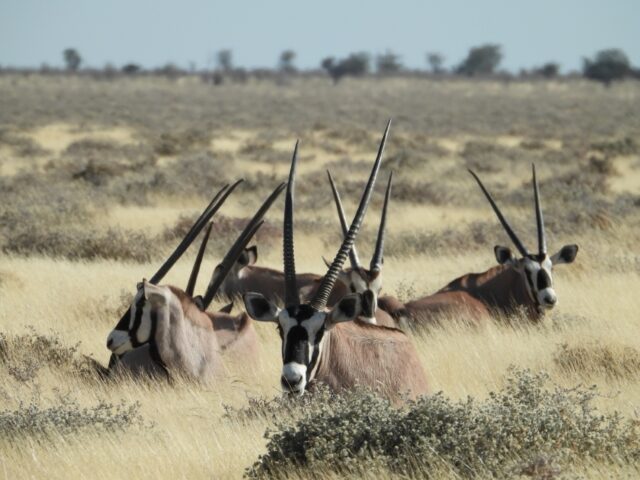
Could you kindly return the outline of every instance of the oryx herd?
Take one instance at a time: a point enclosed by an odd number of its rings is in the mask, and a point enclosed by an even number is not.
[[[533,166],[533,184],[538,243],[537,253],[530,253],[516,234],[477,175],[470,171],[522,257],[518,258],[505,246],[495,246],[497,265],[482,273],[469,273],[455,279],[432,295],[402,303],[396,298],[381,294],[386,222],[392,187],[392,173],[388,177],[374,252],[368,269],[363,267],[354,245],[377,180],[391,123],[386,126],[376,157],[353,220],[348,224],[336,183],[327,171],[343,236],[343,240],[325,274],[296,273],[294,242],[294,207],[298,144],[294,148],[288,181],[275,188],[243,230],[215,270],[203,295],[194,296],[195,285],[211,230],[211,220],[240,182],[222,188],[196,221],[183,240],[155,274],[137,285],[137,292],[130,306],[107,338],[107,347],[113,352],[108,371],[171,376],[177,374],[200,380],[212,379],[221,372],[226,358],[235,355],[246,363],[255,359],[260,345],[252,321],[274,322],[281,338],[282,369],[280,383],[286,393],[301,394],[319,382],[336,391],[358,385],[375,389],[393,400],[405,395],[414,397],[428,393],[427,378],[410,335],[412,331],[446,317],[475,322],[520,311],[533,321],[540,320],[558,302],[551,275],[555,264],[573,262],[579,248],[569,244],[552,256],[548,255],[536,172]],[[283,228],[283,271],[257,266],[258,247],[248,245],[273,203],[286,187]],[[186,289],[158,284],[205,227],[205,232]],[[208,310],[213,299],[232,299],[242,296],[246,313],[230,315],[232,304],[217,312]],[[350,268],[343,268],[348,257]]]

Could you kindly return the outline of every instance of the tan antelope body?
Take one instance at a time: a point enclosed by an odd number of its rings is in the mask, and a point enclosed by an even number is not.
[[[294,149],[285,202],[283,246],[285,285],[285,308],[280,308],[261,294],[249,292],[243,296],[247,312],[254,320],[276,322],[282,342],[282,372],[280,384],[285,392],[300,395],[314,382],[324,382],[334,390],[348,389],[359,385],[377,390],[395,400],[404,393],[414,397],[427,393],[426,378],[415,349],[403,332],[357,320],[363,312],[363,302],[371,301],[367,294],[349,293],[331,308],[327,308],[328,300],[344,263],[352,247],[364,217],[380,165],[389,128],[388,124],[381,142],[376,159],[355,216],[341,246],[316,292],[309,302],[301,303],[296,283],[293,232],[293,197],[298,145]]]
[[[253,360],[257,352],[257,338],[250,319],[245,313],[235,317],[224,311],[215,313],[205,312],[226,274],[263,222],[262,218],[285,186],[281,184],[270,196],[247,225],[221,263],[222,267],[217,277],[212,278],[204,297],[193,297],[193,291],[211,229],[211,224],[205,235],[193,268],[186,292],[176,287],[155,285],[145,280],[139,285],[137,293],[128,311],[109,336],[107,344],[117,359],[109,363],[114,371],[127,370],[135,373],[141,371],[155,374],[158,368],[170,375],[176,374],[204,381],[210,380],[222,372],[222,354],[237,354]]]
[[[248,292],[256,292],[275,302],[282,302],[284,298],[285,281],[283,272],[275,269],[255,265],[258,257],[257,247],[253,246],[245,250],[223,282],[220,289],[220,295],[230,299],[243,295]],[[310,273],[296,274],[297,282],[301,290],[301,296],[310,295],[319,283],[320,275]]]
[[[378,303],[379,309],[388,312],[402,329],[410,329],[440,325],[442,321],[453,319],[464,323],[475,324],[490,318],[490,311],[484,303],[465,292],[450,291],[445,292],[440,291],[434,294],[404,303],[392,297],[380,297]]]
[[[337,391],[357,385],[364,385],[377,390],[385,396],[398,401],[404,393],[413,398],[428,392],[427,380],[413,344],[406,334],[397,329],[384,327],[357,320],[352,322],[339,323],[333,328],[327,331],[321,347],[315,381],[329,386],[332,390]]]
[[[251,365],[255,365],[258,360],[259,344],[258,337],[250,317],[244,312],[234,316],[229,314],[216,312],[214,313],[206,312],[210,318],[218,340],[219,346],[225,359],[231,357],[235,360],[241,361],[245,364]]]

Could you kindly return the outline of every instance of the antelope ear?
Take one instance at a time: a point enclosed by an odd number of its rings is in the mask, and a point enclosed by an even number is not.
[[[255,245],[245,249],[245,254],[248,256],[247,265],[252,265],[256,263],[258,258],[258,254],[257,247]]]
[[[362,312],[362,302],[361,295],[357,293],[352,293],[343,297],[332,309],[328,316],[328,324],[332,325],[343,322],[355,320]]]
[[[159,306],[166,305],[167,301],[163,288],[152,284],[144,280],[143,283],[143,290],[144,298],[149,301],[151,305]]]
[[[223,307],[218,311],[222,313],[227,313],[227,314],[231,313],[232,310],[234,306],[234,302],[232,300],[229,304]]]
[[[497,262],[502,265],[512,265],[515,263],[515,259],[510,249],[507,247],[497,245],[494,247],[494,251]]]
[[[198,307],[199,310],[203,311],[205,310],[204,306],[203,297],[200,295],[195,296],[193,299],[194,304]]]
[[[569,245],[566,245],[561,248],[560,251],[555,254],[551,257],[551,261],[553,265],[567,263],[565,264],[572,263],[575,259],[579,249],[577,245],[573,244]]]
[[[267,299],[261,294],[253,292],[249,292],[244,294],[243,298],[246,311],[251,318],[257,321],[277,322],[280,309]]]

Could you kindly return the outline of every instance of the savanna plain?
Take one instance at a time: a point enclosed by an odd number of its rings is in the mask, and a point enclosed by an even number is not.
[[[640,82],[625,82],[608,87],[580,81],[511,82],[411,79],[348,79],[335,86],[323,78],[292,79],[286,86],[258,80],[241,85],[208,86],[197,79],[125,78],[105,81],[86,77],[0,76],[0,476],[7,478],[239,478],[244,475],[295,478],[381,477],[484,478],[637,478],[640,473],[640,97]],[[535,326],[517,315],[473,328],[451,319],[425,332],[412,333],[435,397],[397,410],[366,391],[339,396],[325,392],[298,402],[279,401],[280,340],[273,324],[255,324],[262,345],[258,360],[236,359],[225,364],[225,376],[213,386],[177,378],[167,381],[98,377],[94,363],[108,364],[107,336],[130,302],[137,282],[153,274],[215,192],[225,183],[245,178],[217,216],[197,290],[203,292],[211,272],[246,221],[272,189],[286,178],[294,142],[301,139],[296,195],[296,258],[298,271],[324,273],[323,257],[333,258],[341,238],[325,170],[330,168],[352,215],[387,118],[394,119],[379,182],[357,243],[362,257],[371,255],[388,171],[395,175],[387,229],[383,291],[405,300],[432,293],[461,274],[484,271],[495,264],[493,246],[511,244],[466,168],[479,173],[520,235],[533,250],[536,239],[530,164],[537,167],[550,251],[573,242],[581,247],[576,262],[553,269],[559,304]],[[257,237],[259,264],[281,269],[282,199],[277,201]],[[184,289],[195,253],[193,246],[164,281]],[[393,422],[408,423],[410,416],[423,436],[408,449],[403,438],[392,439]]]

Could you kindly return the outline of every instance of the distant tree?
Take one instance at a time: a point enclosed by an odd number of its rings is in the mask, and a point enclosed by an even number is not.
[[[226,72],[230,72],[233,68],[233,60],[232,51],[228,49],[225,49],[218,51],[216,57],[218,68]]]
[[[121,69],[123,73],[130,75],[136,74],[136,73],[140,72],[141,68],[138,64],[130,63],[125,65]]]
[[[535,70],[535,74],[543,77],[548,79],[557,77],[559,73],[560,68],[558,63],[552,62],[548,62],[543,65]]]
[[[439,74],[444,72],[443,66],[444,62],[444,57],[440,54],[436,52],[428,52],[426,56],[427,62],[429,64],[431,71],[435,74]]]
[[[583,74],[586,78],[602,82],[608,86],[612,81],[621,79],[632,74],[632,69],[628,57],[621,49],[607,49],[597,52],[593,59],[585,58],[583,64]]]
[[[66,66],[66,70],[74,72],[78,70],[82,62],[82,58],[76,49],[68,48],[63,51],[63,56]]]
[[[384,54],[379,54],[376,58],[376,68],[378,73],[383,74],[397,73],[402,69],[402,65],[400,60],[400,56],[388,50]]]
[[[341,60],[337,61],[332,57],[325,58],[321,63],[321,67],[326,70],[336,84],[343,77],[348,75],[355,76],[361,76],[365,74],[369,71],[370,59],[369,54],[362,52],[358,53],[353,53]]]
[[[456,68],[456,73],[470,76],[486,74],[492,74],[496,70],[502,59],[501,46],[494,44],[488,44],[471,48],[466,59]]]
[[[289,49],[281,52],[279,59],[279,67],[280,71],[287,73],[295,72],[296,68],[293,62],[296,56],[296,54],[293,50]]]

